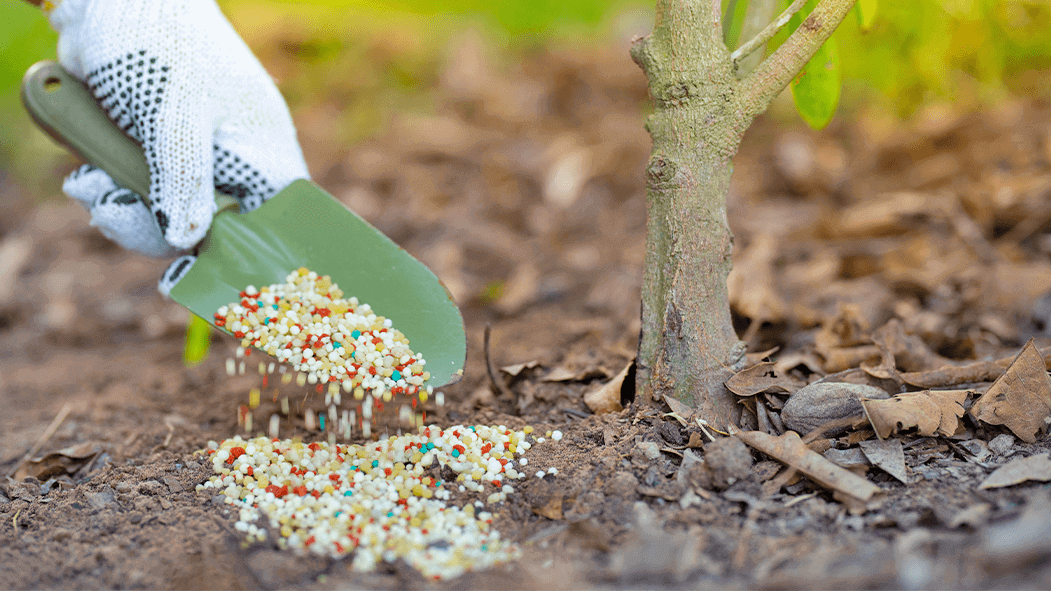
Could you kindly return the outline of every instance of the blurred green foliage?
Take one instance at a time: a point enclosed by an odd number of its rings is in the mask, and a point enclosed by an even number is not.
[[[199,364],[207,358],[209,352],[212,333],[212,327],[207,321],[191,313],[188,322],[184,348],[183,359],[184,363],[188,368]]]
[[[328,128],[340,130],[333,142],[356,142],[376,131],[394,111],[434,109],[436,98],[432,91],[449,56],[450,42],[470,29],[483,36],[499,63],[507,64],[545,44],[592,46],[614,37],[628,49],[619,18],[627,12],[652,14],[652,0],[219,0],[221,6],[277,79],[297,116],[326,111]],[[860,33],[857,18],[848,18],[836,34],[844,77],[844,105],[875,104],[905,118],[927,102],[947,101],[967,107],[996,101],[1008,94],[1039,95],[1051,90],[1051,0],[917,0],[913,2],[882,1],[868,33]],[[56,165],[68,166],[69,160],[41,134],[32,131],[18,103],[17,88],[23,71],[36,60],[54,57],[56,37],[40,13],[26,3],[11,0],[3,4],[4,18],[0,20],[0,89],[0,171],[12,172],[24,187],[44,187],[44,192],[57,193]],[[724,0],[740,14],[748,0]],[[736,47],[740,29],[726,31],[726,38]]]
[[[791,83],[790,87],[797,112],[809,126],[815,129],[822,129],[830,122],[837,109],[841,93],[842,73],[837,37],[832,36],[822,45]],[[806,9],[795,14],[790,20],[790,28],[797,29],[803,21],[806,12],[811,11],[816,4],[816,0],[810,0],[807,4]]]

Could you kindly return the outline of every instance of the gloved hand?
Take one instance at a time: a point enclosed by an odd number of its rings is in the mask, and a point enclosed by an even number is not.
[[[296,179],[309,177],[288,108],[270,77],[224,17],[213,0],[61,0],[48,14],[52,27],[59,33],[58,58],[63,67],[85,83],[113,121],[143,146],[150,171],[149,211],[138,195],[117,187],[105,172],[87,165],[68,177],[62,189],[91,211],[93,225],[123,246],[153,257],[181,255],[163,275],[159,289],[166,294],[193,264],[192,248],[205,236],[215,211],[214,190],[236,197],[243,212],[253,210]]]

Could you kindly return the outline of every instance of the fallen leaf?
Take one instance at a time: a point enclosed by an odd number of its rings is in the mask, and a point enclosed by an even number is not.
[[[1032,480],[1046,482],[1051,480],[1051,454],[1043,453],[1011,461],[997,469],[979,485],[979,489],[999,488],[1013,485]]]
[[[873,428],[880,439],[885,439],[891,435],[915,428],[920,435],[927,436],[941,435],[953,436],[961,426],[959,420],[965,412],[963,405],[970,391],[964,390],[927,391],[903,393],[886,400],[862,400],[862,405]]]
[[[1051,379],[1048,375],[1044,360],[1031,338],[1011,363],[1002,376],[998,378],[984,395],[976,401],[970,412],[977,420],[994,425],[1004,425],[1022,440],[1031,443],[1036,442],[1036,435],[1045,429],[1045,420],[1051,413]]]
[[[527,362],[509,365],[500,368],[501,371],[513,377],[516,377],[525,370],[534,368],[539,366],[539,362],[536,360],[532,360]]]
[[[863,360],[879,355],[879,350],[871,343],[869,322],[858,305],[839,302],[834,315],[827,316],[823,321],[821,329],[814,336],[815,351],[824,359],[824,372],[835,372],[855,367]]]
[[[725,382],[725,386],[736,395],[744,397],[751,396],[765,392],[773,394],[790,394],[799,389],[802,385],[793,379],[780,375],[775,368],[776,362],[762,362],[734,374],[730,379]]]
[[[23,479],[27,476],[32,476],[42,481],[62,475],[70,475],[74,474],[103,451],[101,446],[96,442],[85,442],[80,444],[62,449],[31,460],[18,470],[16,478]]]
[[[872,463],[860,448],[855,448],[841,449],[831,448],[822,452],[823,457],[831,461],[844,468],[851,469],[861,467],[866,468],[872,464]]]
[[[688,422],[695,413],[693,408],[671,397],[666,397],[665,401],[671,409],[673,413],[682,419]]]
[[[612,379],[604,385],[588,392],[584,396],[584,403],[596,414],[621,411],[623,407],[621,403],[621,391],[624,381],[636,362],[632,360]]]
[[[553,369],[545,376],[539,379],[542,382],[554,382],[583,381],[598,377],[605,378],[609,376],[607,372],[600,368],[587,368],[578,370],[574,370],[567,367],[561,366]]]
[[[704,440],[700,433],[696,432],[692,432],[686,447],[693,448],[703,448],[704,444]]]
[[[750,446],[794,468],[815,482],[844,496],[855,501],[854,506],[862,505],[873,498],[881,489],[867,480],[837,465],[809,449],[802,441],[798,434],[790,431],[779,437],[775,437],[758,431],[738,432],[735,436]]]
[[[861,441],[859,445],[864,454],[871,463],[889,474],[904,484],[908,485],[904,453],[900,438],[885,440],[875,440]]]
[[[753,242],[734,260],[734,267],[727,279],[727,283],[731,305],[741,315],[750,319],[753,323],[776,322],[786,317],[788,307],[781,295],[775,280],[775,261],[781,253],[779,237],[764,233],[754,237]]]
[[[998,571],[1010,573],[1015,569],[1045,559],[1051,548],[1051,496],[1047,490],[1039,490],[1030,493],[1025,509],[1017,518],[987,527],[981,533],[981,546],[984,551],[987,565]]]
[[[925,370],[946,365],[949,360],[932,351],[919,336],[912,334],[907,334],[904,328],[897,319],[892,319],[874,333],[873,340],[875,344],[892,355],[894,360],[896,369],[906,372],[912,372]]]

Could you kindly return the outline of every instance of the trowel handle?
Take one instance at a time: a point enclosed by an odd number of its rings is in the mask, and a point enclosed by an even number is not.
[[[83,159],[108,173],[118,185],[139,194],[149,207],[150,172],[142,147],[122,131],[105,113],[82,83],[53,61],[43,61],[31,66],[23,78],[21,93],[23,104],[37,125],[59,143],[65,146]],[[216,194],[216,200],[220,211],[236,207],[236,200],[228,196]]]
[[[112,122],[82,83],[53,61],[43,61],[33,65],[24,76],[21,89],[23,104],[37,125],[54,139],[88,162],[107,172],[118,185],[139,194],[148,205],[150,175],[143,149]]]

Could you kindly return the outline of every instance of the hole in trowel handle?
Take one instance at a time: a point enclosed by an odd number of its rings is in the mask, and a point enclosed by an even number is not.
[[[45,91],[49,92],[54,92],[60,89],[62,85],[61,81],[58,77],[52,76],[45,79],[43,83],[43,87]]]

